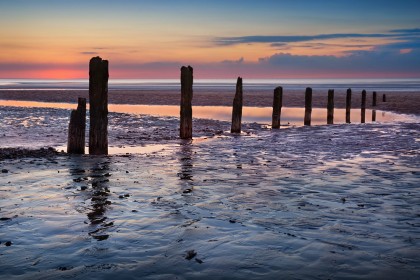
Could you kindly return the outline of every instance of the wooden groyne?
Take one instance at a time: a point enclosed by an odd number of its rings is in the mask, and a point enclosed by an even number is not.
[[[328,89],[328,93],[327,110],[327,124],[333,124],[334,122],[334,90],[330,89],[329,91]]]
[[[74,154],[85,154],[85,141],[86,119],[86,99],[78,97],[78,103],[77,110],[72,110],[71,113],[68,131],[67,153]]]
[[[273,104],[272,123],[272,128],[274,129],[278,129],[280,128],[281,114],[282,105],[283,89],[282,87],[277,87],[274,89]]]
[[[190,66],[181,66],[181,78],[180,76],[181,83],[181,93],[180,116],[180,139],[192,139],[192,109],[193,87],[193,68]]]
[[[237,79],[235,96],[233,101],[232,116],[231,133],[240,133],[241,131],[242,108],[243,106],[243,94],[242,79],[243,78],[239,77]]]
[[[90,60],[89,69],[89,107],[90,117],[89,140],[89,154],[94,155],[108,155],[108,80],[109,76],[108,69],[108,60],[103,60],[99,57],[95,57]]]
[[[305,106],[304,125],[306,126],[310,126],[311,124],[312,103],[312,88],[308,87],[307,86],[305,93]]]

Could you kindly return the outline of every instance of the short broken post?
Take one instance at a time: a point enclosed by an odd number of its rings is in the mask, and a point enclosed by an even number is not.
[[[364,90],[362,91],[361,106],[361,123],[365,123],[366,106],[366,91]]]
[[[182,65],[181,70],[181,88],[180,121],[180,139],[192,139],[192,109],[193,87],[193,68],[190,66],[187,67]]]
[[[94,155],[108,155],[108,80],[109,76],[108,69],[108,60],[103,60],[99,57],[94,57],[90,60],[89,69],[89,104],[90,118],[89,141],[89,154]]]
[[[311,125],[311,121],[312,103],[312,89],[309,87],[307,87],[305,93],[305,110],[304,121],[304,125],[310,126]]]
[[[374,90],[372,97],[372,107],[375,107],[377,103],[377,94]]]
[[[384,93],[383,95],[382,98],[383,96],[382,101],[385,102],[386,102],[386,95]]]
[[[234,96],[232,115],[231,133],[240,133],[241,131],[241,121],[242,115],[243,97],[242,78],[238,76],[237,80],[235,98]]]
[[[376,110],[372,110],[372,122],[376,122]]]
[[[352,92],[350,88],[348,90],[347,88],[346,99],[346,123],[350,123],[351,121],[350,122],[351,105],[351,96]]]
[[[328,91],[328,95],[327,112],[327,124],[333,124],[334,116],[334,91],[335,90],[331,89],[329,90]]]
[[[282,99],[283,91],[282,87],[276,87],[274,90],[273,104],[272,123],[272,129],[279,129],[280,127],[281,113],[282,103]]]
[[[86,118],[86,99],[78,97],[78,103],[77,110],[72,110],[71,113],[69,125],[68,134],[67,153],[72,154],[85,154],[85,140]]]

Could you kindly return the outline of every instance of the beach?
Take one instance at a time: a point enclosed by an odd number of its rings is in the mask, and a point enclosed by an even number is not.
[[[155,105],[179,105],[180,101],[179,90],[109,90],[109,102],[113,104],[132,104]],[[78,97],[88,98],[88,90],[64,90],[0,90],[0,99],[9,100],[16,100],[52,102],[76,103]],[[420,115],[420,92],[404,91],[391,91],[381,92],[377,91],[377,109],[399,113]],[[202,89],[194,90],[193,106],[232,106],[233,97],[235,92],[233,85],[231,90],[214,90]],[[257,107],[271,107],[273,100],[273,89],[261,89],[257,90],[253,89],[246,90],[244,88],[244,106]],[[283,106],[288,107],[303,107],[305,90],[303,87],[302,90],[284,90],[283,95]],[[326,108],[327,102],[327,90],[315,90],[313,92],[313,107],[318,108]],[[345,108],[346,91],[342,89],[335,91],[335,108]],[[361,100],[361,91],[352,91],[352,108],[360,108]],[[367,91],[367,108],[372,108],[372,91]],[[382,102],[382,95],[386,94],[386,102]]]
[[[420,177],[419,94],[407,92],[386,92],[387,102],[382,103],[382,94],[378,94],[377,109],[407,114],[396,121],[306,126],[283,126],[278,130],[272,130],[269,125],[256,122],[244,122],[241,134],[231,134],[229,120],[193,118],[193,141],[179,140],[179,117],[116,112],[109,112],[109,156],[70,155],[65,153],[70,108],[54,108],[54,102],[74,103],[79,95],[87,97],[87,91],[75,90],[0,91],[0,98],[52,103],[52,108],[0,106],[0,170],[0,275],[8,279],[113,279],[117,277],[129,279],[416,279],[420,277],[418,249],[420,244],[420,191],[418,184]],[[179,91],[110,90],[109,95],[110,104],[167,105],[179,105]],[[196,90],[192,105],[231,106],[234,92]],[[244,106],[271,107],[273,93],[268,90],[244,91]],[[303,107],[304,91],[283,92],[283,105],[289,107]],[[314,107],[326,107],[326,92],[314,91]],[[344,108],[345,91],[336,91],[335,108]],[[360,93],[353,92],[353,108],[360,108]],[[371,109],[371,92],[368,92],[367,107]]]

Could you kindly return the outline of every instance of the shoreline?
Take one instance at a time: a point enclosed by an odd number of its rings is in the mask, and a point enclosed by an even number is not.
[[[180,96],[179,91],[173,90],[109,90],[109,104],[146,105],[179,105]],[[72,104],[76,103],[78,97],[88,98],[88,90],[53,90],[49,91],[35,90],[0,90],[0,99],[6,100],[68,103]],[[404,114],[420,115],[420,93],[410,91],[386,92],[387,102],[382,102],[382,92],[377,92],[377,106],[372,108],[372,91],[367,92],[367,109],[374,109]],[[234,90],[228,92],[219,90],[194,90],[193,106],[232,106],[234,94]],[[249,90],[244,93],[244,107],[271,107],[273,95],[272,91],[264,90]],[[290,90],[283,91],[283,107],[304,107],[304,91]],[[327,91],[313,90],[313,108],[326,108],[327,98]],[[335,108],[340,109],[345,108],[345,91],[336,90],[335,93]],[[360,92],[352,92],[352,109],[360,108],[361,96]]]

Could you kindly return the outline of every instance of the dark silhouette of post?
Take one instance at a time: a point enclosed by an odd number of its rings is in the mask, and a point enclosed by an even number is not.
[[[103,60],[99,57],[94,57],[90,60],[89,69],[89,92],[90,118],[89,141],[89,154],[96,155],[108,155],[108,80],[109,76],[108,69],[108,60]]]
[[[235,98],[234,96],[232,115],[231,133],[240,133],[241,131],[241,123],[242,113],[243,99],[242,78],[238,76],[237,80]]]
[[[331,89],[329,91],[328,89],[328,94],[327,111],[327,124],[333,124],[334,116],[334,91],[335,90]]]
[[[279,129],[280,127],[281,113],[282,103],[282,99],[283,91],[282,87],[277,87],[274,89],[273,104],[272,123],[272,128],[275,129]]]
[[[193,87],[193,68],[190,66],[187,67],[182,65],[181,70],[181,88],[180,121],[180,139],[192,139],[192,109]]]
[[[67,153],[74,154],[85,154],[85,140],[86,118],[86,99],[78,97],[78,105],[77,110],[72,110],[71,113],[68,131]]]
[[[365,123],[366,106],[366,91],[364,90],[362,91],[361,108],[361,123]]]
[[[377,94],[374,90],[372,97],[372,107],[375,107],[377,103]]]
[[[382,101],[385,102],[386,102],[386,95],[384,93],[383,96]]]
[[[304,125],[306,125],[310,126],[311,125],[311,121],[312,103],[312,89],[309,87],[307,87],[305,93],[305,110],[304,121]]]
[[[372,122],[376,122],[376,110],[372,110]]]
[[[346,123],[350,123],[351,121],[350,122],[351,105],[351,96],[352,92],[350,88],[348,90],[347,88],[346,99]]]

